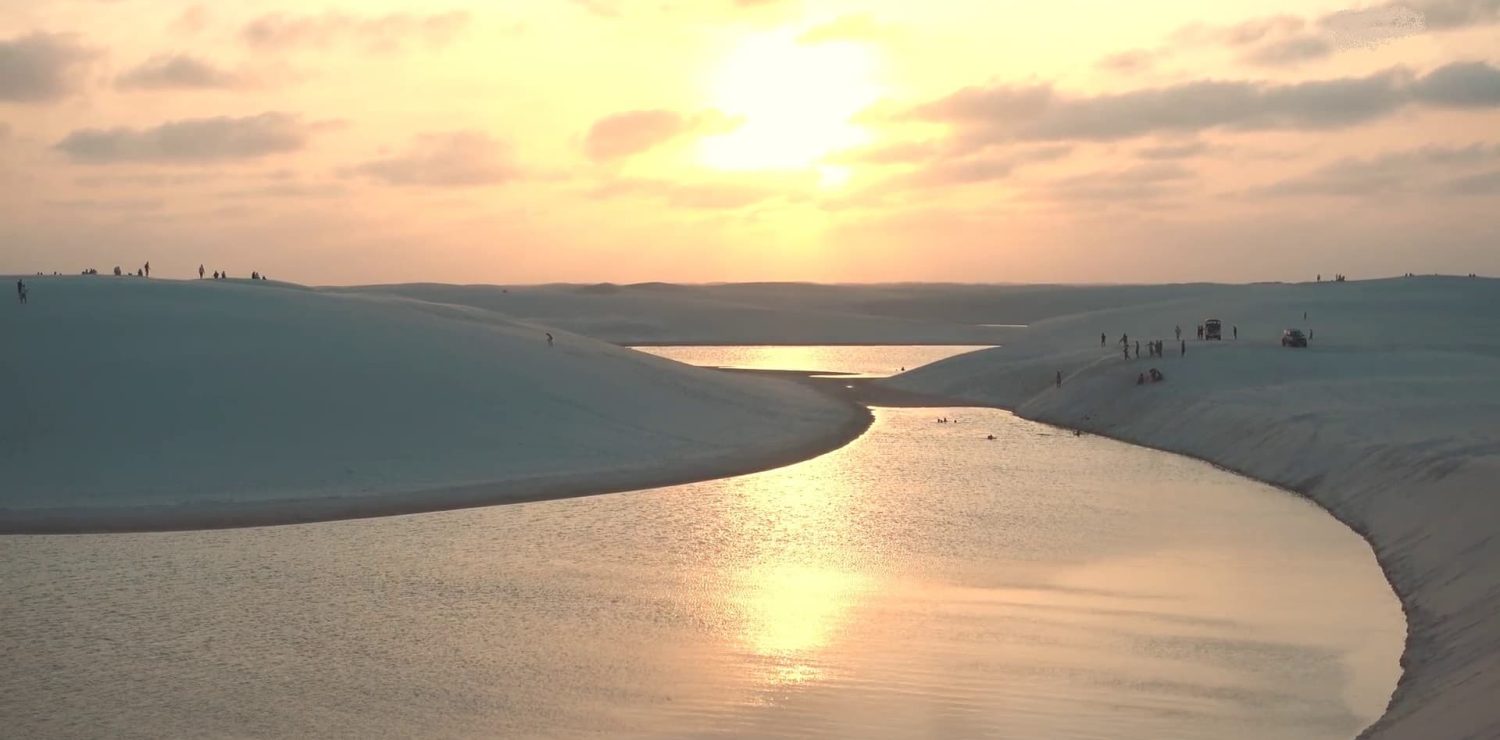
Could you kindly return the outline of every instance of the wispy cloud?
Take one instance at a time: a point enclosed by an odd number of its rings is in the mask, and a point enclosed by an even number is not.
[[[250,159],[303,149],[314,127],[304,123],[297,116],[276,112],[268,112],[256,116],[183,119],[144,129],[124,127],[106,129],[90,128],[73,131],[53,147],[76,162],[87,164],[106,164],[122,162],[154,162],[188,164]]]
[[[369,17],[336,12],[327,12],[320,15],[293,15],[278,13],[264,15],[246,24],[240,31],[240,38],[250,46],[263,49],[285,49],[303,46],[324,47],[337,43],[352,42],[371,52],[387,52],[399,50],[414,42],[439,47],[451,43],[469,24],[472,18],[466,10],[423,15],[400,13]]]
[[[396,155],[374,159],[346,170],[344,174],[367,177],[390,185],[424,187],[453,188],[499,185],[518,178],[522,173],[514,161],[509,146],[481,131],[465,130],[421,135],[413,140],[406,150]]]
[[[1249,191],[1253,195],[1279,197],[1325,196],[1332,197],[1361,197],[1425,191],[1431,189],[1433,179],[1500,161],[1500,144],[1475,143],[1464,147],[1432,146],[1386,152],[1369,158],[1343,158],[1319,167],[1307,173],[1284,179]],[[1441,192],[1456,192],[1471,180],[1465,175],[1436,188]]]
[[[1194,81],[1171,86],[1095,96],[1066,95],[1049,85],[972,87],[909,110],[904,117],[946,123],[952,127],[963,147],[978,148],[1019,140],[1113,140],[1160,133],[1188,134],[1218,128],[1246,130],[1326,130],[1346,127],[1378,119],[1404,107],[1473,108],[1500,106],[1500,70],[1479,62],[1449,64],[1420,77],[1404,69],[1393,69],[1362,77],[1341,78],[1286,84],[1250,81]]]
[[[584,140],[584,149],[588,157],[597,162],[614,161],[642,153],[665,144],[677,138],[694,133],[720,133],[732,129],[737,122],[715,111],[687,114],[665,109],[623,111],[600,119],[591,126]]]
[[[221,69],[204,60],[185,54],[155,56],[118,76],[115,81],[116,88],[125,89],[229,89],[247,86],[248,80],[241,74]]]

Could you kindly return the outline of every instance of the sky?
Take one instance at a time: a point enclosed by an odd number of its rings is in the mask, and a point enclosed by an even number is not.
[[[536,0],[193,3],[189,0],[0,0],[0,273],[133,269],[149,259],[155,275],[187,278],[198,266],[314,284],[434,281],[467,283],[812,281],[1121,282],[1301,280],[1340,272],[1354,278],[1420,272],[1500,274],[1500,0],[1416,0],[1390,3],[1145,0],[1135,2],[888,0]]]

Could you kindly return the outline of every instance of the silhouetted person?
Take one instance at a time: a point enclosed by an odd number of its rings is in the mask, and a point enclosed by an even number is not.
[[[16,286],[17,288],[18,302],[22,304],[27,303],[26,287],[23,281],[18,279]]]
[[[1236,325],[1232,327],[1233,335],[1233,337],[1236,341],[1238,334],[1237,329],[1237,325]]]
[[[149,261],[144,264],[143,270],[144,268],[144,276],[149,278],[150,274],[150,265]]]
[[[1185,356],[1185,340],[1180,340],[1180,356]]]
[[[201,263],[198,269],[198,276],[200,280],[204,278],[205,270],[204,266]]]
[[[113,269],[114,276],[121,276],[122,274],[121,268],[119,266],[115,266]]]
[[[1062,375],[1059,369],[1056,373],[1055,380],[1056,387],[1060,388],[1062,384]]]
[[[1140,344],[1139,340],[1135,340],[1135,356],[1139,359]]]
[[[1175,339],[1181,340],[1182,331],[1180,325],[1175,327]]]
[[[1101,333],[1100,337],[1101,343],[1101,347],[1105,346],[1106,342],[1106,335],[1105,333]]]
[[[547,343],[549,347],[553,346],[554,342],[554,337],[549,331],[546,336]]]

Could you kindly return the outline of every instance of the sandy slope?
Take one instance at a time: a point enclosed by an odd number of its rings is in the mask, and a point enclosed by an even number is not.
[[[1413,278],[1361,283],[1235,286],[1184,297],[1042,321],[1005,347],[951,359],[886,381],[890,386],[1012,408],[1022,416],[1073,426],[1199,457],[1304,493],[1368,537],[1408,613],[1409,631],[1403,677],[1386,715],[1365,733],[1372,738],[1500,738],[1500,585],[1500,288],[1500,281],[1459,278]],[[1190,338],[1198,321],[1211,315],[1239,328],[1239,341],[1189,342],[1185,358],[1171,339],[1178,323]],[[1169,339],[1166,358],[1123,360],[1117,342],[1123,332],[1135,339]],[[1288,326],[1314,329],[1314,342],[1306,351],[1279,347],[1280,330]],[[1164,383],[1137,387],[1137,374],[1154,365],[1167,375]],[[1066,375],[1062,389],[1052,387],[1058,369]],[[1110,340],[1101,350],[1100,331]]]
[[[268,282],[175,282],[101,276],[30,279],[30,305],[0,305],[0,332],[7,349],[0,357],[0,530],[222,525],[339,517],[641,487],[744,472],[829,449],[859,433],[868,414],[798,385],[691,368],[554,329],[556,346],[548,348],[543,327],[512,321],[485,311],[395,298],[332,294]]]
[[[625,345],[674,344],[802,344],[997,344],[1010,334],[1006,329],[979,326],[987,314],[980,309],[963,315],[945,315],[929,306],[950,293],[924,286],[829,286],[791,283],[712,285],[684,285],[654,283],[635,285],[462,286],[427,284],[368,286],[328,290],[405,296],[422,300],[482,308]]]

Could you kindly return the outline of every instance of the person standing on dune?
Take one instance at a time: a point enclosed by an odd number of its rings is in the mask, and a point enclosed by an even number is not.
[[[18,303],[25,304],[27,301],[27,288],[22,280],[18,279],[17,284]]]

